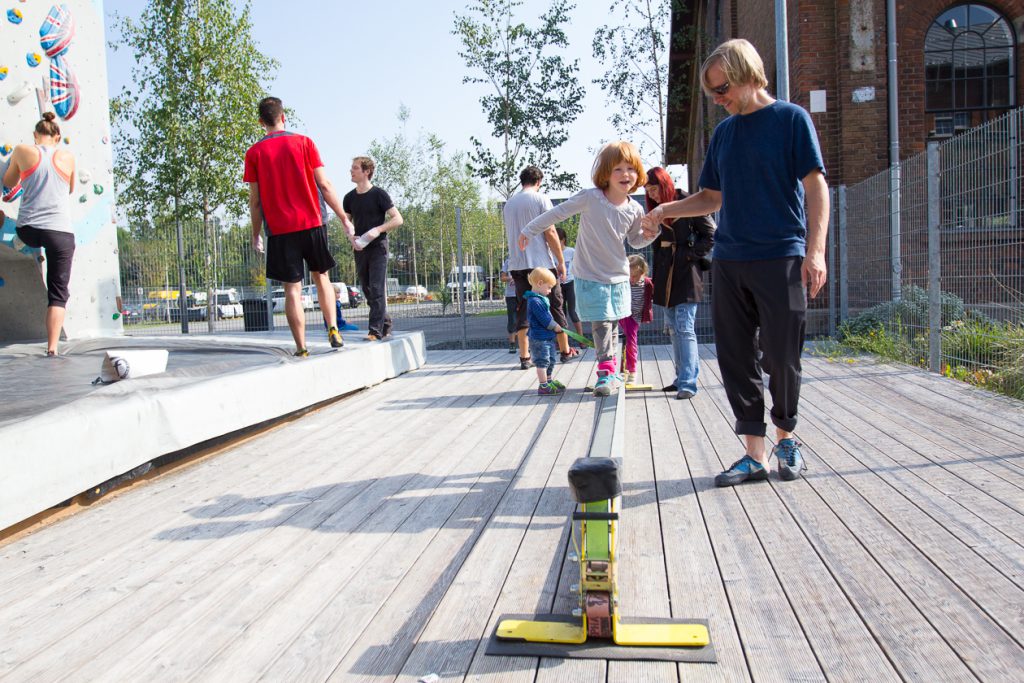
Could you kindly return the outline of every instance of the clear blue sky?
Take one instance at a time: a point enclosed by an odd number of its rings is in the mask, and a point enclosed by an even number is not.
[[[406,132],[412,137],[419,129],[435,133],[448,144],[448,150],[469,150],[471,134],[486,141],[490,134],[478,101],[484,92],[483,85],[461,83],[467,69],[458,55],[459,41],[451,32],[455,10],[463,12],[466,2],[455,0],[381,0],[366,2],[333,2],[326,0],[293,0],[284,3],[256,0],[253,4],[254,36],[261,50],[281,62],[271,91],[297,112],[302,121],[297,130],[311,136],[319,147],[329,175],[342,190],[349,186],[348,167],[351,157],[364,153],[370,141],[391,136],[400,128],[396,116],[402,102],[412,110]],[[587,90],[584,112],[570,128],[571,139],[557,152],[563,169],[575,172],[586,188],[594,151],[601,141],[618,137],[607,119],[604,93],[590,81],[601,75],[602,67],[590,54],[594,29],[608,21],[608,0],[579,0],[568,29],[571,56],[580,58],[580,77]],[[111,94],[117,94],[130,76],[130,64],[122,51],[108,61]],[[117,37],[111,26],[112,13],[137,15],[144,3],[140,0],[104,0],[109,41]],[[549,5],[547,0],[525,0],[517,16],[530,25]]]

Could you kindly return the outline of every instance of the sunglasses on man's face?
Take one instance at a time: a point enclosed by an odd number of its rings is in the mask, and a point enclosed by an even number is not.
[[[726,82],[716,87],[707,87],[707,91],[709,95],[724,96],[729,90],[731,86],[730,82]]]

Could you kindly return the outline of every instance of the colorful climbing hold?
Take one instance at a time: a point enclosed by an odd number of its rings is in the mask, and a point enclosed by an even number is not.
[[[116,312],[112,314],[112,319],[115,320],[119,319],[121,315],[120,313]]]
[[[80,169],[79,171],[78,178],[80,183],[87,183],[91,178],[91,173],[86,169]]]
[[[53,58],[66,52],[75,33],[75,26],[73,18],[67,5],[53,5],[39,30],[41,46],[49,57]]]
[[[0,81],[3,81],[7,76],[9,72],[9,70],[7,66],[0,66]]]
[[[5,285],[5,281],[4,278],[0,277],[0,287],[2,287]]]
[[[63,140],[64,144],[69,145],[71,144],[71,140],[70,136],[66,136],[61,139]]]
[[[104,135],[102,138],[102,143],[104,144],[108,144],[109,142],[109,136]]]
[[[104,188],[99,184],[94,184],[93,186],[93,190],[94,194],[99,195],[103,194]]]
[[[29,67],[34,67],[38,66],[41,62],[42,58],[40,54],[34,52],[30,52],[26,54],[26,61]]]
[[[14,24],[20,24],[23,20],[23,16],[22,12],[18,9],[9,9],[7,12],[7,17],[10,22]]]
[[[88,198],[86,194],[84,194],[79,197],[79,203],[83,203],[87,202]]]
[[[64,120],[69,120],[75,115],[80,101],[79,85],[74,71],[64,55],[60,54],[52,57],[50,63],[50,100],[57,115]]]
[[[7,144],[2,144],[4,145],[0,145],[0,156],[5,156],[10,155],[13,149],[11,145]]]

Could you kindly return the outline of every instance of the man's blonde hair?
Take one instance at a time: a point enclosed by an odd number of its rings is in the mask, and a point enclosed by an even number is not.
[[[557,282],[555,275],[548,269],[539,267],[533,269],[528,276],[528,280],[531,286],[535,287],[545,284],[551,285],[553,287]]]
[[[636,170],[637,179],[634,185],[629,190],[629,194],[642,186],[646,178],[645,172],[640,154],[636,147],[632,143],[622,140],[606,143],[599,152],[592,170],[592,181],[596,187],[604,190],[609,187],[612,170],[621,162],[626,162]]]
[[[708,83],[707,74],[709,68],[717,63],[723,71],[729,85],[752,85],[760,89],[766,88],[768,84],[762,59],[752,44],[744,39],[732,39],[721,44],[714,51],[703,63],[700,74],[701,84],[706,93],[710,94],[710,89],[712,84]]]

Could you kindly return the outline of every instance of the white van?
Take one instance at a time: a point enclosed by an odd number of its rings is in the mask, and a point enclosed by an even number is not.
[[[478,296],[482,293],[485,280],[485,274],[482,266],[459,266],[453,268],[450,274],[447,288],[452,294],[454,298],[458,297],[458,289],[465,286],[466,298]]]

